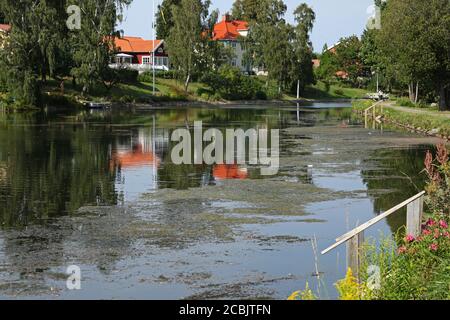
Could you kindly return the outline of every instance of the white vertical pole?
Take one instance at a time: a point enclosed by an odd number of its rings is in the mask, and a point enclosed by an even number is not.
[[[379,72],[377,68],[377,94],[379,91]]]
[[[156,83],[155,79],[156,75],[155,66],[155,50],[154,50],[156,42],[156,33],[155,29],[156,25],[155,20],[156,15],[155,8],[155,0],[153,0],[153,14],[152,21],[153,45],[152,59],[153,77],[153,87],[152,85],[153,91],[153,95],[155,95],[155,83]]]
[[[297,85],[297,100],[299,100],[300,96],[300,80],[298,80]]]

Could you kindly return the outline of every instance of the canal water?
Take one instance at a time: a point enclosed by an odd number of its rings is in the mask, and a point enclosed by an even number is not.
[[[335,238],[422,190],[424,183],[422,172],[425,151],[436,141],[388,128],[365,129],[346,104],[331,103],[307,107],[251,106],[189,108],[185,107],[163,108],[150,111],[133,110],[62,112],[0,115],[0,298],[91,299],[97,298],[154,299],[235,299],[256,298],[285,299],[294,291],[305,288],[306,282],[323,299],[337,298],[334,283],[346,275],[345,246],[321,257],[319,252],[333,243]],[[194,121],[203,121],[203,128],[280,129],[280,170],[275,176],[261,176],[259,167],[248,165],[175,165],[171,160],[172,134],[178,127],[192,130]],[[405,214],[401,212],[371,228],[367,236],[389,236],[405,223]],[[81,290],[67,290],[67,267],[77,265],[81,271]]]

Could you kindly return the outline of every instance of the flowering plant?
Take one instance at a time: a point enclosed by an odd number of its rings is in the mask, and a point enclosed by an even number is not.
[[[430,151],[427,152],[425,162],[425,171],[428,178],[428,182],[426,187],[427,195],[425,199],[426,203],[433,214],[441,214],[448,220],[450,217],[450,167],[449,154],[444,144],[437,145],[437,151],[434,157]]]
[[[446,220],[435,218],[430,218],[427,222],[422,225],[422,232],[420,236],[416,238],[411,235],[408,235],[403,239],[402,244],[398,249],[398,255],[407,254],[416,255],[423,254],[427,255],[431,253],[435,255],[450,254],[450,231],[448,223]],[[438,217],[442,216],[441,213]]]

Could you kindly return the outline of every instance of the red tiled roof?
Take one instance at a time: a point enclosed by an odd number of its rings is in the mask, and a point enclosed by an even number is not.
[[[145,40],[139,37],[133,37],[125,36],[121,38],[114,38],[116,48],[121,52],[134,53],[146,53],[153,52],[160,44],[162,40]]]
[[[122,153],[114,152],[112,162],[111,164],[112,168],[116,165],[120,165],[122,168],[126,168],[139,167],[145,165],[156,165],[156,167],[159,167],[161,160],[157,156],[150,152],[144,152],[142,146],[143,145],[138,145],[136,149],[128,152]]]
[[[245,21],[236,20],[230,21],[226,20],[228,19],[224,19],[218,23],[214,26],[214,30],[213,39],[216,40],[235,40],[240,36],[239,31],[248,31],[248,23]]]
[[[236,179],[245,179],[248,177],[248,173],[246,169],[244,168],[240,168],[236,165],[219,164],[214,166],[213,171],[213,175],[217,180]]]
[[[6,32],[10,31],[11,27],[10,25],[6,24],[0,24],[0,30]]]

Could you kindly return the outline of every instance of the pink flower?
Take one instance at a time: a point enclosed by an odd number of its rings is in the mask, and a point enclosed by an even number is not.
[[[423,232],[424,235],[430,235],[431,233],[432,232],[428,229],[425,229]]]
[[[447,221],[446,223],[444,220],[440,220],[439,223],[440,227],[444,229],[448,229],[449,225],[448,227]]]
[[[429,226],[435,226],[436,225],[436,221],[430,218],[427,222],[426,225]]]
[[[398,248],[398,254],[403,254],[407,252],[407,248],[404,246],[402,246]]]
[[[411,235],[407,235],[405,239],[406,242],[410,243],[415,241],[416,240],[415,237]]]
[[[430,250],[435,251],[437,251],[439,247],[438,244],[433,243],[433,244],[430,245]]]
[[[450,239],[450,233],[447,231],[446,230],[443,234],[444,237],[445,235],[445,237]]]

